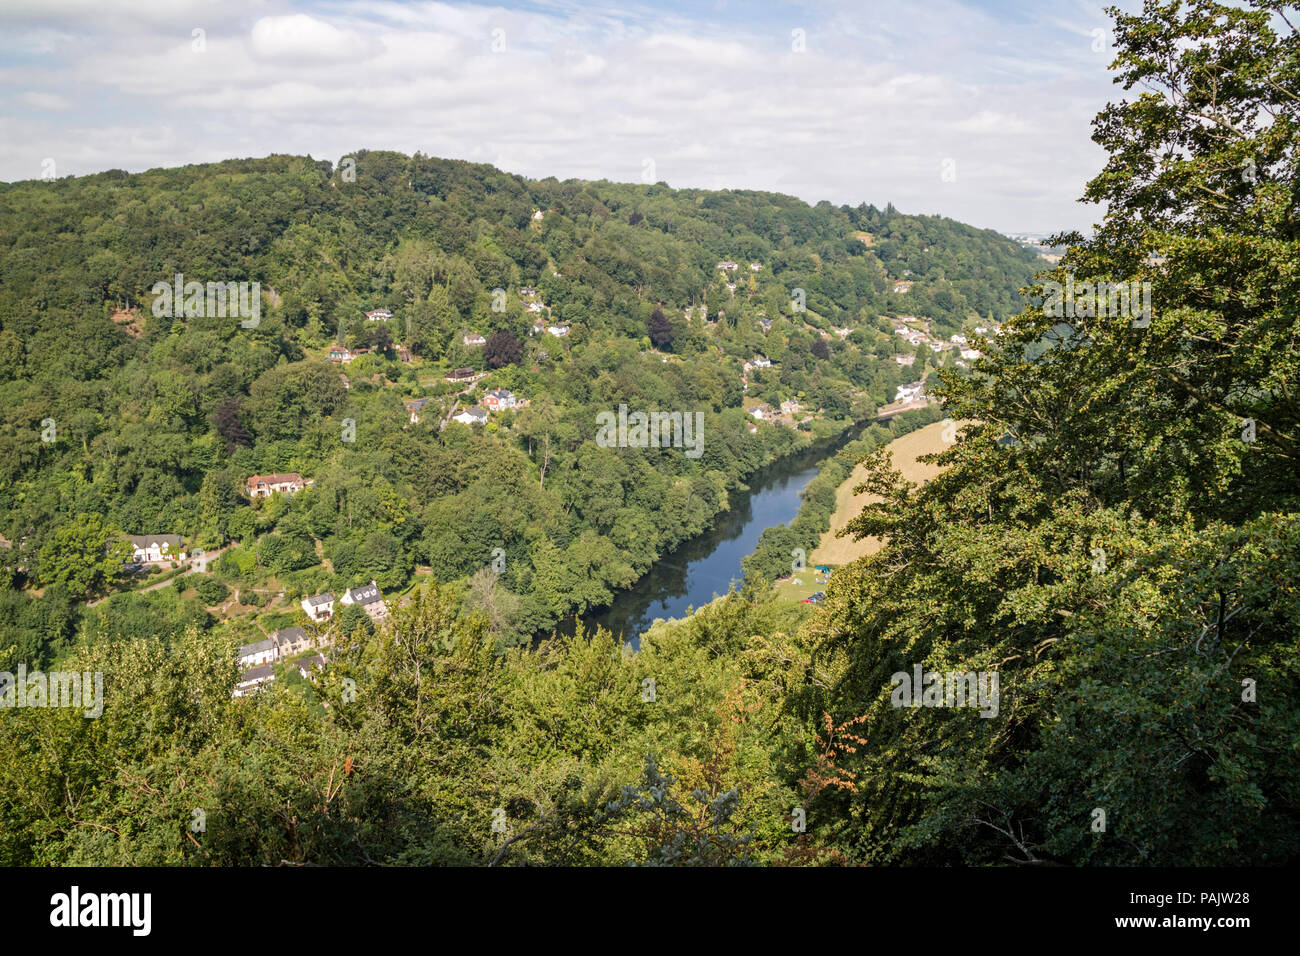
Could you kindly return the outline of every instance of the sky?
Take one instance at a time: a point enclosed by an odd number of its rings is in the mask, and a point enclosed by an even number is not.
[[[667,183],[676,187],[762,189],[837,204],[892,204],[907,213],[939,214],[1003,232],[1045,234],[1099,223],[1103,210],[1077,201],[1106,158],[1090,138],[1092,119],[1106,103],[1124,96],[1108,67],[1114,55],[1104,5],[1077,0],[861,0],[773,3],[714,0],[613,5],[546,0],[492,5],[441,2],[246,0],[1,0],[0,5],[0,182],[291,153],[336,161],[360,149],[386,149],[487,163],[524,176]]]

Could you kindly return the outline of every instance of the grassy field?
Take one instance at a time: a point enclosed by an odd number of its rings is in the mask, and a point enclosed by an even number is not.
[[[867,493],[856,497],[851,490],[863,481],[865,473],[860,464],[837,491],[837,507],[831,519],[830,529],[822,536],[819,546],[808,559],[808,565],[824,564],[834,566],[841,565],[878,551],[882,543],[874,537],[856,541],[850,537],[836,538],[835,533],[860,513],[866,504],[879,499]],[[917,461],[918,457],[943,450],[942,434],[944,427],[943,422],[936,422],[895,440],[888,446],[893,455],[893,467],[912,483],[923,483],[936,475],[940,469],[932,464],[923,464]]]

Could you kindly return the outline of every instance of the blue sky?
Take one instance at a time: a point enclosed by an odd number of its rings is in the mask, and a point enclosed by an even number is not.
[[[522,175],[664,181],[676,186],[771,189],[813,201],[892,203],[907,212],[938,213],[1002,231],[1046,232],[1096,223],[1102,211],[1076,200],[1105,157],[1089,138],[1092,116],[1121,90],[1111,83],[1108,21],[1101,4],[1071,0],[919,0],[782,3],[735,1],[615,4],[538,1],[507,4],[251,0],[5,0],[0,25],[0,181],[174,165],[272,153],[306,153],[335,161],[359,148],[392,149],[486,162]]]

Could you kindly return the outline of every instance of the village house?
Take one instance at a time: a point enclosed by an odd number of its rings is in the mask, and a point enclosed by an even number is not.
[[[924,398],[924,382],[915,382],[905,385],[898,386],[894,402],[897,404],[907,404]]]
[[[187,557],[182,549],[180,536],[176,534],[163,534],[159,535],[125,535],[132,548],[131,562],[139,564],[155,564],[173,561],[183,561]]]
[[[380,308],[365,313],[365,317],[367,321],[386,321],[393,318],[393,314],[389,308]]]
[[[753,272],[759,272],[762,268],[762,264],[755,262],[751,262],[749,265],[750,270]]]
[[[530,299],[538,295],[538,290],[534,287],[522,287],[519,291],[521,297]]]
[[[538,222],[542,221],[544,217],[543,212],[539,209],[534,211],[532,215],[532,220]]]
[[[303,598],[300,603],[308,617],[317,622],[329,620],[332,616],[335,602],[335,597],[332,592],[327,591],[322,594]]]
[[[781,401],[780,407],[782,415],[793,415],[799,412],[800,406],[798,400],[792,400]]]
[[[737,289],[737,284],[733,282],[726,283],[726,287],[729,291],[733,292]]]
[[[486,341],[485,337],[477,333],[469,333],[462,336],[463,344],[470,347],[479,347],[485,345]]]
[[[729,260],[718,261],[716,268],[719,270],[728,271],[735,271],[739,267],[737,262]]]
[[[763,403],[750,410],[751,416],[759,420],[770,421],[776,417],[776,411],[769,405]]]
[[[762,368],[771,367],[772,363],[765,357],[761,355],[757,355],[752,361],[752,366],[755,368]]]
[[[483,399],[482,404],[491,411],[499,411],[515,408],[517,403],[516,396],[507,389],[495,388],[487,393]]]
[[[836,329],[836,333],[841,339],[845,339],[848,335],[852,333],[853,329],[845,327],[847,328]]]
[[[317,653],[299,661],[297,667],[299,674],[305,679],[310,680],[315,673],[324,669],[326,661],[323,655]]]
[[[547,320],[539,316],[534,322],[531,329],[530,334],[536,334],[545,331],[547,327]]]
[[[475,370],[471,368],[460,368],[452,371],[446,377],[447,382],[454,383],[473,380],[477,374]]]
[[[351,588],[346,591],[340,600],[342,604],[347,605],[355,604],[361,607],[372,620],[380,620],[386,617],[388,613],[388,609],[376,582],[372,579],[371,583],[360,588]]]
[[[470,408],[465,409],[453,416],[452,420],[466,425],[483,424],[487,423],[489,415],[488,411],[484,408],[475,406]]]
[[[276,643],[278,659],[283,660],[290,658],[311,649],[315,644],[303,629],[296,626],[275,631],[271,639]]]
[[[759,320],[761,325],[765,331],[770,331],[772,327],[772,320],[764,318]]]
[[[331,347],[329,353],[330,362],[347,364],[364,354],[368,354],[370,350],[367,348],[350,349],[343,346],[338,345]]]
[[[546,310],[546,306],[542,302],[536,301],[530,301],[526,306],[526,311],[530,313],[537,314],[544,312]]]
[[[273,668],[268,664],[253,667],[243,672],[232,693],[233,697],[247,696],[261,689],[274,681],[274,675]]]
[[[546,330],[552,335],[558,337],[563,337],[568,335],[570,330],[570,326],[549,325]]]
[[[409,420],[411,424],[417,424],[420,420],[419,414],[422,409],[431,399],[427,397],[404,401],[403,404],[407,411],[409,416]]]
[[[284,474],[254,475],[246,479],[246,489],[250,498],[268,498],[274,493],[293,494],[301,490],[311,482],[306,482],[298,473],[282,473]]]
[[[963,334],[956,334],[951,337],[950,341],[955,344],[960,345],[965,345],[968,340]]]
[[[963,348],[960,352],[961,359],[974,360],[981,358],[982,353],[976,349],[968,348]]]
[[[893,289],[894,293],[905,294],[909,292],[914,282],[906,280],[899,280],[894,285]]]
[[[278,643],[272,638],[268,638],[242,646],[237,651],[239,664],[243,667],[251,667],[264,664],[268,664],[276,660],[278,656]]]
[[[901,366],[908,367],[912,366],[915,361],[915,356],[911,354],[904,355],[898,355],[894,356],[895,361]]]

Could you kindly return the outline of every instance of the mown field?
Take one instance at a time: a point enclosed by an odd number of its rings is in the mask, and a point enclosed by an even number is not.
[[[854,495],[852,490],[864,480],[865,469],[860,464],[837,491],[837,502],[829,530],[823,534],[819,545],[810,557],[808,564],[842,565],[879,550],[881,542],[872,536],[859,541],[848,537],[837,538],[836,533],[861,512],[866,505],[878,499],[870,494]],[[935,422],[890,442],[889,448],[893,454],[893,464],[910,482],[923,483],[936,475],[940,469],[935,465],[922,463],[916,459],[943,450],[943,422]]]

